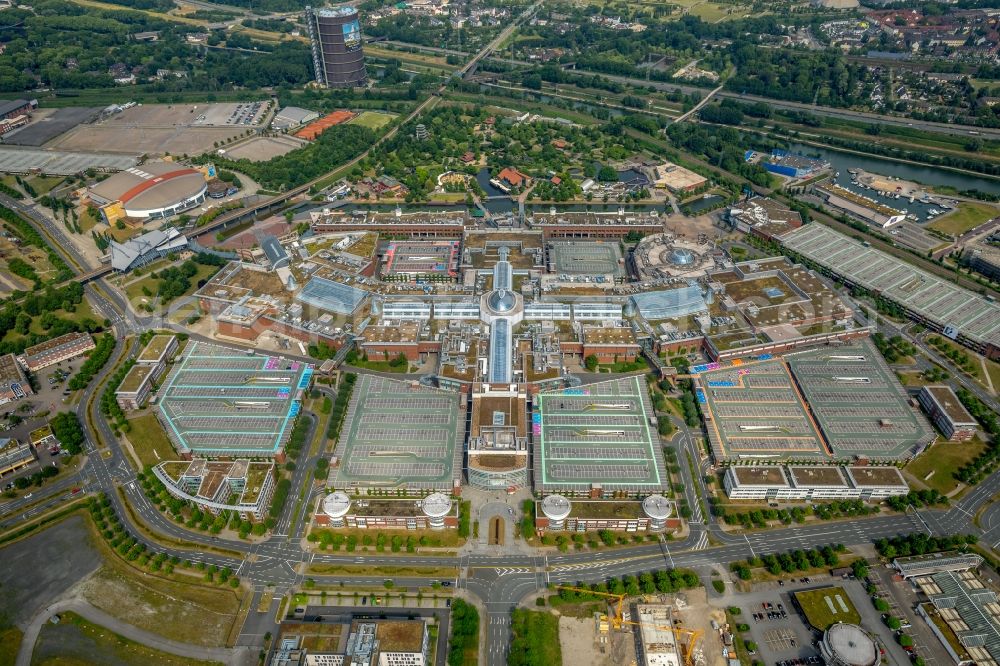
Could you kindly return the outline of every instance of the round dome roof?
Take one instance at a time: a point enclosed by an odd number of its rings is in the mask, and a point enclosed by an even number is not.
[[[871,666],[878,663],[878,652],[874,642],[860,627],[852,624],[838,623],[828,628],[824,636],[823,640],[831,654],[839,663],[852,666]]]
[[[693,264],[695,261],[695,255],[689,250],[681,248],[672,248],[668,254],[667,259],[669,263],[679,266],[685,266]]]
[[[542,501],[541,508],[546,517],[552,520],[562,520],[569,516],[571,509],[571,503],[566,497],[556,494],[545,497]]]
[[[649,496],[643,500],[642,505],[643,510],[649,518],[663,520],[669,518],[672,514],[672,503],[660,494]]]
[[[328,516],[332,518],[339,518],[344,516],[349,511],[351,504],[351,499],[347,494],[341,491],[337,491],[328,495],[323,501],[323,512]]]
[[[452,505],[451,499],[445,494],[439,492],[429,495],[423,499],[421,507],[426,516],[433,517],[441,517],[445,516],[451,511]]]
[[[505,289],[501,289],[491,293],[488,299],[488,304],[491,309],[496,312],[506,312],[512,310],[516,303],[516,299],[514,293]]]

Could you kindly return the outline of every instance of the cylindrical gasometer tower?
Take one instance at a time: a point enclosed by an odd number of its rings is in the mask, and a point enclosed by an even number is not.
[[[364,61],[360,24],[357,10],[353,7],[347,6],[332,8],[314,8],[306,6],[305,17],[310,39],[316,80],[321,84],[330,87],[355,87],[364,85],[367,77]]]

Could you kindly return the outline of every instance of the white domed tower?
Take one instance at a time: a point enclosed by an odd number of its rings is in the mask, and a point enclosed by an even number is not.
[[[350,498],[344,491],[335,491],[325,497],[322,503],[322,510],[324,515],[327,516],[330,525],[334,527],[343,527],[345,523],[344,518],[349,511],[352,503]]]
[[[554,530],[563,530],[565,527],[565,521],[571,512],[572,506],[571,502],[565,497],[557,494],[553,494],[546,497],[542,500],[541,507],[543,513],[549,520],[549,529]]]
[[[428,523],[431,529],[439,530],[445,528],[445,517],[452,511],[452,501],[448,496],[442,493],[433,493],[422,500],[421,507],[428,519]]]
[[[644,512],[649,519],[649,529],[656,531],[663,530],[666,526],[666,522],[673,513],[673,503],[661,495],[658,494],[649,496],[642,501],[642,508]]]

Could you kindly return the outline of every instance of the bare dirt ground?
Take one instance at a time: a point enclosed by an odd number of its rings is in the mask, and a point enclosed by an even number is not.
[[[680,627],[702,631],[699,649],[705,654],[703,663],[707,666],[723,666],[726,662],[722,655],[722,643],[717,631],[712,629],[710,621],[714,619],[721,627],[725,622],[725,614],[724,609],[713,607],[707,602],[707,593],[705,587],[701,587],[686,591],[681,595],[676,595],[684,601],[675,605],[675,613],[674,617],[681,620]]]
[[[206,646],[223,646],[235,620],[238,603],[234,600],[228,607],[219,601],[226,599],[220,595],[215,596],[199,587],[173,585],[167,589],[183,590],[189,593],[189,598],[178,598],[168,592],[145,586],[137,579],[128,578],[108,567],[103,567],[80,586],[78,594],[94,606],[135,626],[177,641]]]
[[[562,616],[559,620],[559,633],[563,664],[577,665],[584,664],[591,666],[619,666],[635,663],[635,654],[633,642],[627,639],[628,635],[615,637],[613,650],[606,642],[598,644],[594,619],[588,618],[577,618]],[[609,640],[605,635],[602,640]]]
[[[269,160],[308,145],[308,142],[290,137],[254,137],[242,143],[235,147],[226,149],[228,158],[237,159],[247,159],[253,162],[261,162]]]

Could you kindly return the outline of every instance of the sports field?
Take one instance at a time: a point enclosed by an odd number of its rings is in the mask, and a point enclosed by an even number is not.
[[[189,344],[162,385],[157,414],[178,451],[182,455],[188,452],[204,456],[269,457],[278,453],[289,437],[293,423],[300,410],[302,394],[309,387],[313,370],[312,365],[273,356],[259,355],[236,349],[196,341]]]
[[[464,433],[464,412],[460,412],[460,397],[456,393],[423,387],[416,383],[398,381],[372,375],[362,375],[356,383],[342,429],[336,453],[340,465],[335,479],[338,489],[397,488],[450,491],[461,474],[462,448],[458,440]]]
[[[364,126],[374,130],[378,129],[392,121],[397,115],[380,112],[369,111],[363,111],[357,116],[346,123]]]

